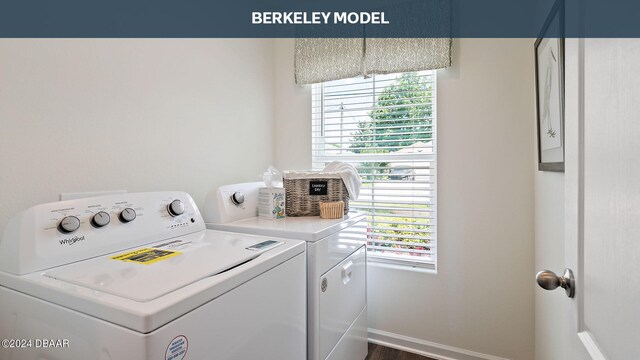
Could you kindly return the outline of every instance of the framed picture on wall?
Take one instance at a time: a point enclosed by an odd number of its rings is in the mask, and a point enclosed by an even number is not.
[[[535,72],[537,119],[538,156],[538,171],[564,171],[564,40],[561,36],[564,32],[564,1],[558,0],[554,5],[542,29],[540,36],[535,43]]]

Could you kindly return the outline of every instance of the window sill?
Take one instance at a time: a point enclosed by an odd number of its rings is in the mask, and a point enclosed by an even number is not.
[[[432,263],[428,263],[414,262],[409,260],[393,259],[375,256],[371,256],[367,255],[367,265],[382,268],[414,272],[431,274],[436,275],[437,271],[436,265]]]

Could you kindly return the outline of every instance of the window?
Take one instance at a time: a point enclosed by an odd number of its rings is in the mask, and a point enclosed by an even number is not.
[[[434,71],[415,72],[373,76],[367,79],[355,78],[332,81],[313,85],[312,92],[312,160],[314,169],[320,170],[331,161],[337,160],[351,163],[358,169],[363,181],[359,200],[350,202],[350,209],[367,214],[367,236],[369,257],[381,261],[431,268],[435,268],[436,255],[436,75]]]

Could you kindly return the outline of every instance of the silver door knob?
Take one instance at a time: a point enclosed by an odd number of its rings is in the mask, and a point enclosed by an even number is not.
[[[573,274],[570,269],[566,269],[562,277],[556,275],[553,271],[547,270],[540,271],[536,275],[536,281],[541,288],[548,290],[553,290],[559,287],[565,288],[566,295],[571,298],[573,298],[575,294],[575,283]]]

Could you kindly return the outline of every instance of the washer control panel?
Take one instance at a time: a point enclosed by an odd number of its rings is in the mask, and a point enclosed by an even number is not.
[[[0,270],[16,273],[26,273],[64,264],[148,243],[204,230],[205,224],[195,203],[189,194],[182,192],[150,192],[146,193],[129,193],[71,200],[39,205],[26,210],[10,221],[5,236],[0,243]]]

